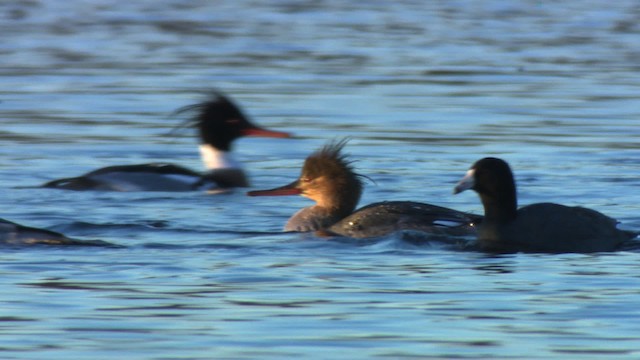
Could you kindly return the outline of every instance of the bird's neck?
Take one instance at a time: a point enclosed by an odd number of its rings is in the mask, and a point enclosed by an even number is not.
[[[230,169],[234,168],[239,169],[241,168],[240,164],[234,160],[230,152],[220,150],[208,144],[201,144],[199,148],[201,155],[202,160],[206,168],[210,170],[223,169]]]
[[[514,196],[499,198],[494,198],[485,196],[481,196],[486,220],[490,222],[501,223],[506,223],[515,220],[517,213],[517,203]]]

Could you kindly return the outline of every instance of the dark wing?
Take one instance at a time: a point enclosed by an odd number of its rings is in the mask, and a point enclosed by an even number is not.
[[[382,236],[398,230],[413,230],[430,233],[437,235],[446,235],[459,236],[475,234],[476,224],[481,221],[482,217],[439,206],[409,201],[390,201],[371,204],[357,210],[353,213],[328,229],[332,232],[345,236],[359,238],[363,237]]]

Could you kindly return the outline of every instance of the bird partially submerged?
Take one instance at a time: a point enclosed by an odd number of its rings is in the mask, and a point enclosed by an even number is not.
[[[100,240],[78,240],[70,238],[60,233],[50,230],[31,227],[21,225],[4,219],[0,219],[0,245],[5,246],[49,245],[68,246],[87,246],[110,247],[119,247],[119,246]]]

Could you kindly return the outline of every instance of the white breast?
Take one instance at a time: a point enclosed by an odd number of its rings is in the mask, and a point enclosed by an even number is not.
[[[203,161],[206,168],[211,170],[227,168],[241,168],[240,164],[233,159],[232,155],[228,152],[219,150],[210,145],[206,144],[201,144],[199,148],[201,155]]]

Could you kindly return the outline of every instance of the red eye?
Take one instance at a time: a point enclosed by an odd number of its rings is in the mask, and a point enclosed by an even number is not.
[[[227,118],[226,123],[230,125],[235,125],[239,123],[240,121],[241,120],[234,118],[230,118],[232,119],[228,119]]]

